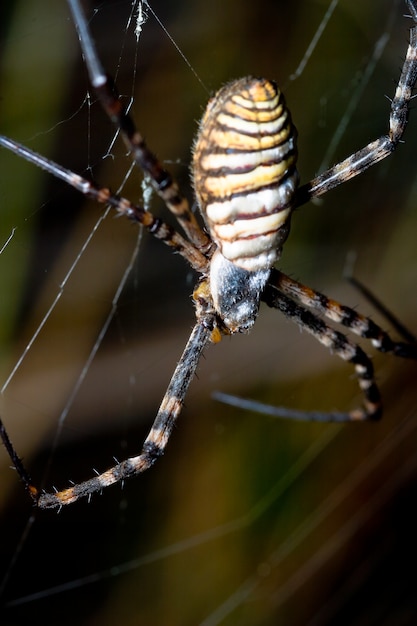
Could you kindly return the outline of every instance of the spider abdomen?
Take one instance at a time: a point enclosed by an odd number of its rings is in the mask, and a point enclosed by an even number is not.
[[[223,87],[209,103],[201,122],[194,149],[193,162],[193,174],[196,197],[212,237],[223,256],[237,266],[248,271],[268,270],[279,257],[282,244],[287,236],[294,195],[298,182],[296,166],[296,133],[283,96],[274,83],[265,79],[247,77],[232,82]]]

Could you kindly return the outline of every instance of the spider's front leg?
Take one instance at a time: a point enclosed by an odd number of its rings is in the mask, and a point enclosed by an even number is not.
[[[374,379],[374,372],[371,360],[360,347],[348,340],[344,334],[331,328],[320,318],[296,303],[290,298],[279,291],[268,285],[263,294],[262,299],[271,307],[279,310],[318,340],[323,345],[331,350],[341,358],[354,366],[359,385],[364,394],[364,406],[345,413],[341,412],[327,412],[309,411],[303,412],[304,419],[320,421],[336,421],[340,422],[353,421],[375,420],[380,418],[382,413],[380,392]],[[285,417],[291,418],[291,410],[285,409]],[[300,414],[296,410],[295,417],[299,420]]]
[[[140,454],[117,463],[106,471],[92,478],[60,491],[50,492],[41,492],[33,483],[26,468],[17,454],[0,418],[0,437],[20,478],[35,504],[40,508],[58,508],[74,502],[83,497],[90,497],[93,493],[102,491],[106,487],[148,470],[164,452],[174,427],[183,407],[185,397],[189,386],[194,376],[201,356],[208,343],[219,341],[226,330],[218,326],[218,317],[214,309],[208,281],[203,279],[199,284],[193,295],[195,301],[197,320],[181,357],[174,372],[153,424],[143,444]]]
[[[347,328],[358,336],[370,340],[376,349],[384,353],[390,353],[403,358],[409,358],[417,360],[417,340],[382,304],[375,296],[358,281],[352,278],[349,279],[371,302],[400,333],[405,338],[406,342],[392,340],[388,333],[371,319],[313,289],[302,284],[279,271],[274,269],[271,274],[269,284],[283,294],[305,306],[316,311],[330,320]]]
[[[88,480],[61,491],[39,494],[36,489],[28,482],[28,476],[25,470],[21,471],[14,461],[15,466],[21,478],[35,501],[40,508],[53,508],[72,503],[79,499],[100,491],[104,488],[128,478],[142,473],[151,467],[164,452],[174,427],[183,407],[185,397],[189,386],[195,374],[201,355],[209,342],[218,342],[224,332],[218,328],[218,319],[213,307],[208,281],[203,279],[199,284],[193,295],[196,306],[196,312],[197,322],[192,331],[186,346],[174,372],[153,424],[143,444],[142,449],[139,455],[118,463],[106,471]]]
[[[143,444],[141,452],[138,456],[131,457],[115,465],[106,471],[88,480],[61,491],[37,494],[35,499],[37,504],[40,508],[54,508],[69,504],[83,497],[88,496],[124,479],[140,474],[149,469],[164,452],[183,405],[189,385],[194,376],[198,363],[202,353],[212,337],[213,325],[210,319],[206,318],[203,320],[199,320],[194,327],[180,360],[175,370],[150,431]]]
[[[317,315],[304,307],[309,307],[325,317],[347,328],[359,336],[372,341],[375,348],[382,352],[390,353],[396,356],[417,360],[417,343],[394,342],[385,331],[370,319],[314,290],[302,284],[274,269],[267,286],[262,295],[262,299],[270,306],[279,310],[313,336],[323,345],[331,350],[342,359],[354,365],[359,385],[364,394],[364,406],[345,413],[341,412],[295,411],[278,408],[273,413],[287,418],[323,421],[352,421],[375,420],[381,418],[382,410],[380,393],[375,381],[372,361],[360,347],[351,341],[342,333],[330,327]]]

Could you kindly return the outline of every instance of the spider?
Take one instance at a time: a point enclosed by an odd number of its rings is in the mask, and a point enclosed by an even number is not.
[[[395,342],[373,321],[286,276],[274,267],[289,232],[291,215],[295,208],[347,181],[391,154],[401,139],[407,123],[409,104],[417,77],[417,0],[405,0],[413,21],[406,55],[391,106],[389,132],[300,187],[296,164],[297,155],[296,140],[297,134],[283,96],[274,82],[261,78],[247,77],[229,82],[211,99],[201,121],[193,152],[192,175],[196,198],[207,229],[202,229],[176,183],[147,145],[118,96],[115,85],[102,67],[79,0],[68,0],[92,84],[103,107],[120,132],[135,162],[142,170],[184,231],[185,237],[146,209],[93,183],[5,137],[0,137],[1,145],[76,188],[83,194],[115,209],[117,213],[137,222],[183,257],[200,276],[193,294],[196,312],[196,322],[164,396],[156,417],[139,455],[117,463],[105,472],[61,491],[45,492],[35,487],[0,421],[0,432],[5,446],[20,477],[36,505],[41,508],[61,507],[150,468],[164,451],[182,408],[187,391],[203,352],[209,343],[217,343],[223,336],[249,331],[255,322],[261,301],[280,311],[310,333],[322,344],[353,365],[364,397],[363,406],[347,412],[305,412],[308,419],[343,421],[375,420],[381,416],[381,402],[370,359],[362,349],[340,332],[327,325],[322,318],[326,318],[371,341],[376,349],[402,357],[417,359],[417,346],[411,342]],[[287,416],[296,417],[300,412],[287,411]]]

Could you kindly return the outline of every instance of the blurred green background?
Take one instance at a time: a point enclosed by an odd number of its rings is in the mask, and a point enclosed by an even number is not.
[[[414,499],[416,484],[416,364],[376,354],[376,376],[383,394],[385,413],[382,423],[339,426],[286,422],[224,406],[210,399],[216,390],[298,409],[348,409],[362,400],[351,370],[278,313],[262,308],[254,332],[212,346],[203,359],[165,456],[148,474],[60,512],[34,512],[5,454],[0,452],[2,624],[241,624],[415,624],[417,609],[415,585],[407,570],[416,555]],[[80,251],[104,211],[3,149],[0,153],[0,247],[14,233],[0,258],[1,385],[6,381],[55,299],[57,303],[1,397],[1,414],[35,481],[60,487],[86,478],[140,449],[193,323],[192,291],[194,278],[179,258],[123,220],[105,217],[80,259]],[[101,2],[91,23],[101,56],[127,102],[132,97],[134,117],[149,143],[190,194],[188,165],[193,136],[209,95],[231,78],[252,73],[274,79],[283,87],[299,134],[299,171],[304,183],[328,160],[330,165],[387,131],[389,106],[407,44],[406,6],[395,0],[355,3],[340,0],[302,75],[290,80],[330,5],[329,0],[193,2],[155,0],[151,5],[204,84],[200,83],[151,14],[136,45],[132,25],[125,31],[132,8],[129,2]],[[296,213],[280,269],[389,326],[342,278],[348,253],[356,254],[355,274],[416,332],[417,224],[417,116],[413,110],[404,143],[391,158]],[[126,177],[130,162],[91,92],[65,2],[9,2],[1,11],[0,109],[1,131],[75,171],[88,174],[137,202],[141,199],[141,176],[133,172]],[[64,422],[59,418],[111,311],[112,320]],[[136,248],[138,252],[119,300],[112,306],[113,297]],[[329,157],[327,153],[350,106],[346,128]],[[166,215],[160,202],[153,198],[151,210]],[[364,76],[375,65],[365,86]]]

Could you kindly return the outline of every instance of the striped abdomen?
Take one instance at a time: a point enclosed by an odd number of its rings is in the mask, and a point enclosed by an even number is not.
[[[279,257],[282,245],[288,233],[294,193],[298,183],[298,175],[296,169],[296,131],[282,95],[274,83],[267,80],[248,77],[237,80],[223,87],[210,102],[202,119],[194,149],[193,162],[193,174],[196,197],[212,237],[224,257],[237,266],[249,271],[268,270]]]

